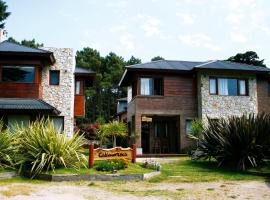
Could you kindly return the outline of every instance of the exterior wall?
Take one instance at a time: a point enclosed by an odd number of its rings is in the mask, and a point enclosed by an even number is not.
[[[191,140],[187,137],[185,129],[185,120],[195,118],[197,117],[197,108],[196,85],[196,79],[191,75],[180,75],[174,76],[164,76],[164,96],[143,96],[137,95],[128,105],[128,109],[127,114],[128,122],[132,122],[132,116],[135,116],[135,129],[133,133],[132,133],[134,137],[136,134],[136,143],[138,147],[141,147],[141,117],[145,115],[175,116],[179,116],[180,126],[180,132],[178,133],[180,136],[180,148],[183,149],[191,144]]]
[[[270,97],[268,93],[268,83],[269,79],[267,78],[262,77],[258,77],[257,82],[257,86],[258,104],[258,112],[260,113],[264,112],[270,114]]]
[[[43,99],[48,103],[55,107],[60,111],[61,111],[60,116],[64,116],[64,132],[69,136],[73,135],[74,115],[74,78],[75,62],[74,57],[73,50],[68,48],[45,48],[45,49],[53,52],[56,60],[56,63],[52,66],[48,66],[44,67],[42,75]],[[60,85],[49,85],[49,70],[60,70]]]
[[[257,91],[257,86],[256,75],[240,74],[239,75],[222,73],[214,73],[206,72],[198,75],[198,89],[199,87],[198,94],[198,107],[199,115],[205,123],[207,120],[207,116],[210,118],[215,118],[228,117],[233,115],[236,116],[240,116],[244,114],[254,113],[256,114],[258,113],[257,104],[258,106]],[[232,96],[210,95],[209,92],[209,76],[227,77],[231,77],[244,78],[248,79],[249,96]]]

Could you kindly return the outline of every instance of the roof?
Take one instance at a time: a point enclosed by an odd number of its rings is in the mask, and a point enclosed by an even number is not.
[[[90,69],[88,69],[78,66],[76,66],[75,69],[75,74],[95,74],[95,72]]]
[[[34,111],[50,113],[56,114],[60,114],[60,111],[59,111],[54,107],[42,100],[38,99],[34,99],[18,98],[0,98],[0,111],[3,110],[15,110]]]
[[[177,72],[175,71],[184,72],[191,72],[195,70],[205,69],[214,70],[234,70],[247,71],[257,73],[270,73],[270,69],[268,68],[257,66],[239,63],[227,61],[220,60],[206,61],[202,62],[186,61],[179,61],[163,60],[160,60],[156,61],[150,62],[128,66],[126,66],[126,69],[119,83],[120,86],[124,86],[129,79],[130,81],[130,73],[133,71],[166,71]]]
[[[123,98],[117,99],[117,101],[127,101],[127,97],[125,97]]]
[[[49,62],[51,64],[53,64],[55,62],[55,58],[54,57],[53,52],[37,48],[34,48],[11,42],[7,41],[4,41],[0,43],[0,55],[5,55],[3,56],[9,55],[13,55],[13,56],[17,55],[32,56],[37,56],[42,58]]]

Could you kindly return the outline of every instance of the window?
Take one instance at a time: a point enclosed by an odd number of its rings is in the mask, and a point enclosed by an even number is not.
[[[18,82],[23,83],[30,83],[34,82],[35,69],[34,66],[3,66],[2,69],[2,81]]]
[[[75,93],[76,95],[80,95],[81,93],[81,81],[76,81],[76,87],[75,85],[76,90],[75,88]]]
[[[192,132],[192,120],[191,119],[187,119],[186,122],[186,134],[191,134]]]
[[[58,70],[50,70],[50,78],[49,82],[50,80],[50,85],[59,85],[60,79],[60,71]]]
[[[155,123],[155,137],[167,137],[168,135],[168,130],[167,123],[165,122],[159,122]]]
[[[64,130],[64,117],[60,116],[61,117],[51,117],[51,119],[53,123],[55,129],[60,133],[62,133]]]
[[[209,80],[209,93],[213,95],[217,94],[220,95],[240,96],[244,96],[248,95],[247,84],[247,80],[243,79],[229,78],[219,78],[211,77]]]
[[[9,129],[12,133],[15,132],[17,124],[18,125],[22,127],[27,127],[29,125],[30,121],[30,116],[28,115],[8,115],[8,127]]]
[[[140,94],[143,95],[163,95],[163,79],[161,78],[141,78],[141,87]]]

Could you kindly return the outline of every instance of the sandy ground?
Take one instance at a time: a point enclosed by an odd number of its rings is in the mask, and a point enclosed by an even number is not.
[[[11,183],[2,183],[0,186],[0,200],[24,200],[28,199],[35,200],[81,200],[94,199],[101,200],[105,199],[116,200],[134,200],[145,199],[149,200],[160,199],[254,199],[258,200],[265,199],[270,199],[270,184],[262,181],[227,181],[203,183],[153,183],[138,181],[140,182],[89,182],[67,183],[68,182],[60,183],[39,184]]]

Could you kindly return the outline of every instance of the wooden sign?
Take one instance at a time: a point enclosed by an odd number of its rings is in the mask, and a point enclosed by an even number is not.
[[[133,148],[127,148],[117,147],[109,149],[104,149],[100,148],[94,149],[94,145],[90,144],[89,149],[89,167],[92,168],[94,164],[94,160],[102,160],[121,159],[125,159],[133,161],[131,162],[136,162],[136,146],[134,143]]]

